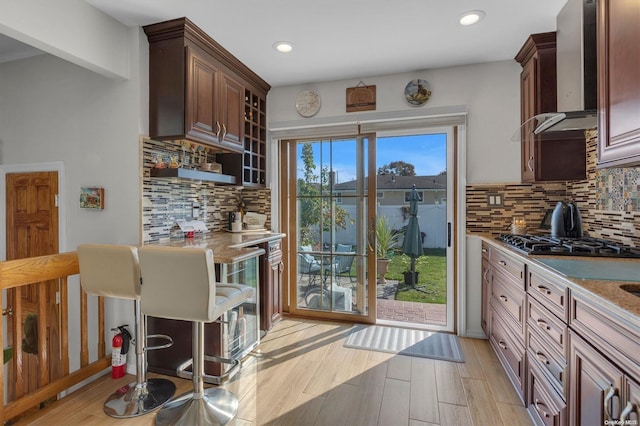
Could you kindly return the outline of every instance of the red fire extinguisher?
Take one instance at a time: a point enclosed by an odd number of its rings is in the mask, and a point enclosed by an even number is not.
[[[112,370],[111,375],[114,380],[125,376],[126,370],[126,361],[131,335],[127,329],[126,330],[127,324],[111,329],[112,331],[116,332],[112,340]]]

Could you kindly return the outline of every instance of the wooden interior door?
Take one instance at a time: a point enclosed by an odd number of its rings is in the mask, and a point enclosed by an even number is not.
[[[8,329],[8,343],[14,345],[14,353],[9,374],[13,374],[13,380],[9,380],[8,396],[19,397],[48,383],[51,379],[60,377],[59,312],[56,296],[59,289],[51,283],[43,282],[9,291],[7,295],[8,304],[13,308],[13,316],[9,316]],[[34,172],[6,174],[6,204],[7,260],[11,260],[58,253],[58,209],[56,203],[56,195],[58,191],[58,172]],[[45,361],[40,365],[38,354],[22,350],[25,320],[30,314],[37,315],[38,340],[45,338],[46,349],[40,358]]]

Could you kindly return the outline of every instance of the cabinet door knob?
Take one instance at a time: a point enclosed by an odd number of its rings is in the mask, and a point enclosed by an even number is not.
[[[219,122],[216,122],[217,131],[216,132],[216,137],[219,141],[220,139],[220,137],[221,127]]]
[[[506,266],[507,264],[507,263],[501,260],[500,262],[499,260],[499,264],[503,266]]]
[[[534,170],[532,164],[532,163],[534,159],[534,158],[535,157],[531,156],[527,163],[527,166],[531,172],[532,171]]]
[[[534,403],[534,405],[536,409],[540,414],[542,417],[547,418],[549,417],[549,414],[541,408],[539,407],[544,406],[546,405],[537,399],[536,399]]]
[[[536,356],[543,364],[548,365],[549,363],[548,359],[543,353],[538,351],[537,353],[536,351]]]
[[[506,303],[508,300],[508,298],[506,296],[502,295],[499,296],[500,300],[501,300]]]
[[[540,285],[537,286],[538,291],[546,295],[550,295],[551,293],[547,287]]]
[[[549,330],[550,328],[548,325],[548,323],[542,319],[538,319],[537,321],[537,325],[541,328],[545,330]]]
[[[223,123],[222,128],[223,130],[221,140],[224,140],[226,136],[227,132],[226,125],[224,124]]]
[[[501,340],[498,343],[499,347],[504,350],[507,350],[507,346],[505,342]]]

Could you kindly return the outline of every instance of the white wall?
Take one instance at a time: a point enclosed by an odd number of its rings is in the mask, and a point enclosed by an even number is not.
[[[128,28],[114,19],[91,6],[83,0],[58,0],[54,1],[24,0],[17,2],[13,0],[0,0],[0,33],[35,47],[41,50],[86,68],[110,77],[129,78],[129,53]]]
[[[113,80],[48,54],[7,63],[0,64],[0,165],[60,161],[64,163],[65,181],[60,183],[68,197],[62,201],[67,211],[67,251],[74,251],[78,244],[88,242],[138,244],[139,228],[139,133],[148,129],[146,114],[141,121],[141,111],[146,111],[148,78],[146,36],[138,29],[126,30],[128,44],[128,61],[131,65],[131,80]],[[102,211],[79,209],[79,192],[81,186],[100,186],[105,188],[106,208]],[[128,322],[133,328],[133,307],[131,301],[109,301],[107,312],[107,328]],[[70,285],[70,346],[79,348],[79,322],[78,318],[79,292],[77,278]],[[78,351],[72,350],[70,356],[72,370],[79,366]],[[98,354],[92,354],[91,360],[95,360]],[[97,324],[91,324],[92,329],[97,329]]]
[[[376,85],[377,95],[376,112],[406,111],[414,113],[417,108],[433,108],[463,105],[468,107],[467,150],[467,184],[507,182],[518,182],[520,178],[520,145],[509,140],[520,124],[520,108],[519,81],[520,65],[513,61],[498,62],[429,70],[362,79],[368,85]],[[317,90],[322,97],[322,108],[313,119],[350,116],[358,115],[366,118],[366,113],[345,113],[346,88],[356,86],[359,80],[345,80],[332,82],[280,87],[273,88],[268,94],[268,120],[270,124],[297,120],[303,125],[305,121],[295,110],[295,97],[303,90]],[[413,107],[404,100],[404,88],[409,81],[416,78],[428,80],[433,95],[423,107]]]

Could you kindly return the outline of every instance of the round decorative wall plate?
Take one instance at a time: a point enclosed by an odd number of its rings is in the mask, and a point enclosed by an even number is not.
[[[304,117],[311,117],[315,115],[320,109],[321,105],[321,99],[319,94],[315,91],[304,91],[299,94],[296,99],[296,109],[299,114]]]
[[[404,93],[405,93],[405,97],[408,103],[414,106],[420,106],[425,104],[428,100],[431,95],[431,91],[429,85],[427,81],[422,79],[413,79],[406,85]]]

